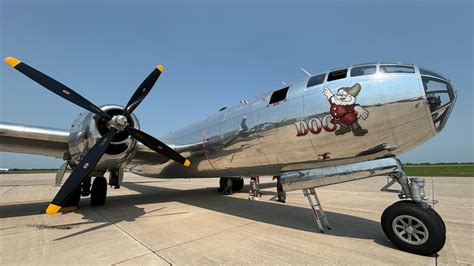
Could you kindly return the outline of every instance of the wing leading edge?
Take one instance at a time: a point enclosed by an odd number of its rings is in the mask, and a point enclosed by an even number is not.
[[[68,157],[69,148],[68,144],[69,140],[69,131],[65,130],[44,127],[16,124],[12,123],[0,122],[0,152],[8,152],[32,154],[37,155],[41,155],[63,159]],[[134,164],[143,164],[147,165],[152,164],[162,164],[168,161],[169,159],[155,152],[143,145],[138,144],[134,160]]]
[[[69,131],[57,129],[42,127],[24,125],[1,122],[0,125],[0,151],[41,155],[59,158],[63,158],[68,149]]]

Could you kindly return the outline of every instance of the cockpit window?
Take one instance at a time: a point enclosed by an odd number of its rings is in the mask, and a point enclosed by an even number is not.
[[[446,78],[434,72],[424,69],[420,68],[420,74],[423,75],[427,75],[431,76],[436,77],[447,80]]]
[[[370,75],[376,73],[376,66],[374,65],[370,66],[366,66],[354,67],[351,69],[351,76],[353,77],[365,75]]]
[[[410,66],[392,65],[381,65],[380,68],[380,72],[389,73],[415,73],[415,71],[414,67]]]
[[[309,87],[321,84],[323,83],[326,75],[325,73],[323,74],[322,74],[315,76],[312,77],[308,80],[307,87]]]
[[[453,101],[455,97],[453,90],[450,84],[440,79],[422,76],[422,80],[424,87],[427,100],[432,116],[433,121],[437,130],[441,130],[445,122],[451,108]]]
[[[269,104],[272,105],[278,104],[280,102],[285,100],[286,98],[289,87],[286,87],[284,88],[273,92],[270,99]]]
[[[332,81],[340,79],[346,78],[347,74],[347,69],[340,69],[342,70],[337,70],[329,73],[328,75],[327,82]]]

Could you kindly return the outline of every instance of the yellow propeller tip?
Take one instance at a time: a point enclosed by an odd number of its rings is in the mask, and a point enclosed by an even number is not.
[[[20,63],[21,63],[21,61],[13,57],[6,57],[5,60],[5,62],[9,65],[14,68],[15,67]]]
[[[161,72],[165,71],[164,70],[164,67],[162,65],[158,65],[156,68]]]
[[[54,204],[49,204],[49,205],[46,210],[46,214],[51,215],[56,214],[61,208],[62,207]]]
[[[191,163],[187,158],[185,162],[184,161],[184,166],[189,167]]]

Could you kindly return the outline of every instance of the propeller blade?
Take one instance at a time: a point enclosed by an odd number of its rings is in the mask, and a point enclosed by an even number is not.
[[[123,114],[125,116],[133,112],[136,108],[143,100],[151,90],[157,80],[164,69],[162,65],[158,65],[148,76],[141,84],[136,90],[130,99],[125,108]]]
[[[73,171],[54,198],[47,208],[46,213],[50,215],[57,213],[66,202],[71,195],[74,191],[81,183],[93,170],[96,165],[102,156],[105,152],[113,138],[116,132],[116,129],[111,129],[89,150],[85,156],[74,169]]]
[[[142,131],[128,126],[125,129],[129,134],[144,145],[160,154],[188,167],[190,165],[190,161],[182,156],[177,152],[162,142]]]
[[[74,91],[61,83],[48,76],[13,57],[6,57],[5,62],[14,68],[28,77],[54,93],[67,100],[77,105],[98,115],[107,120],[109,120],[113,117],[103,111],[98,107]]]

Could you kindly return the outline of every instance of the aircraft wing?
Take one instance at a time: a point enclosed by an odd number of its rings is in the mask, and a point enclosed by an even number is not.
[[[10,123],[0,122],[0,151],[7,152],[22,153],[40,155],[59,158],[62,159],[67,158],[69,150],[68,141],[69,143],[69,131],[59,129]],[[134,164],[161,164],[167,162],[169,159],[155,152],[143,145],[139,143],[134,159]]]
[[[33,154],[42,155],[59,158],[63,158],[64,154],[68,152],[69,131],[50,128],[22,125],[2,122],[0,125],[0,151]]]

